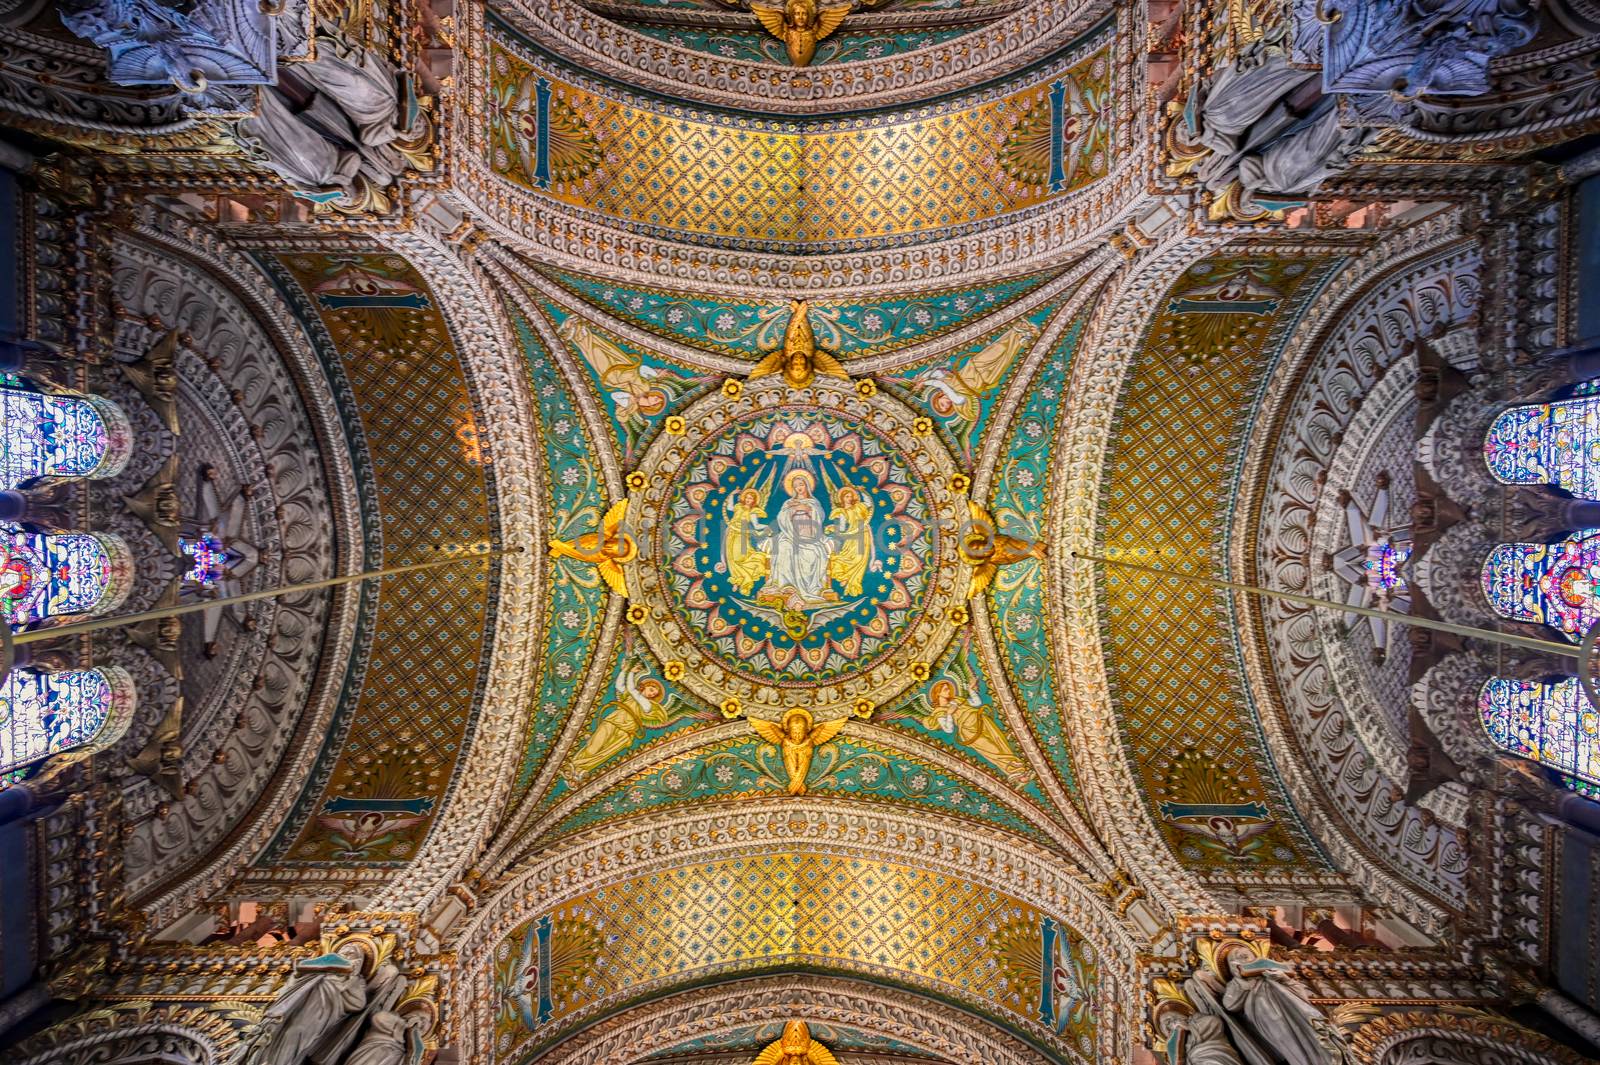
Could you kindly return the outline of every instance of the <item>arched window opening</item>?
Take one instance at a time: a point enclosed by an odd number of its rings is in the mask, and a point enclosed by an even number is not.
[[[1600,796],[1600,714],[1588,699],[1575,676],[1551,682],[1491,678],[1480,692],[1479,705],[1485,730],[1496,745],[1514,755],[1531,760],[1561,773],[1569,787],[1592,798]]]
[[[111,742],[130,722],[136,698],[133,678],[119,667],[108,667],[47,673],[26,669],[12,670],[0,684],[0,788],[24,776],[31,767],[49,756],[97,742]]]
[[[0,489],[11,489],[41,477],[68,477],[101,478],[114,476],[125,467],[131,450],[132,432],[127,418],[116,405],[97,397],[46,394],[15,387],[0,387]]]
[[[0,617],[14,629],[74,615],[101,613],[119,606],[132,586],[133,568],[129,548],[119,536],[81,533],[54,535],[11,530],[0,533]]]
[[[1498,545],[1490,553],[1483,566],[1482,581],[1487,600],[1496,613],[1513,620],[1549,625],[1576,643],[1600,617],[1600,599],[1597,595],[1597,584],[1600,580],[1600,530],[1583,530],[1552,544],[1511,543]]]
[[[1588,396],[1509,408],[1496,417],[1486,436],[1484,446],[1485,460],[1492,475],[1502,483],[1520,485],[1553,485],[1583,499],[1600,499],[1600,396]]]

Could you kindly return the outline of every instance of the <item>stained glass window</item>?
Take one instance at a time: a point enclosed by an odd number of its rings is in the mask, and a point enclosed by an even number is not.
[[[1600,499],[1600,396],[1586,396],[1546,404],[1517,406],[1504,411],[1494,420],[1484,441],[1485,458],[1493,477],[1505,484],[1552,484],[1584,499]]]
[[[1557,629],[1574,642],[1580,641],[1585,631],[1600,618],[1600,599],[1597,595],[1597,584],[1600,580],[1600,530],[1584,530],[1554,544],[1505,543],[1493,549],[1484,564],[1482,577],[1485,594],[1496,613],[1511,619],[1545,624]]]
[[[14,628],[34,624],[44,620],[111,609],[125,597],[131,579],[131,559],[126,544],[118,537],[101,534],[36,534],[13,530],[0,531],[0,617]]]
[[[221,581],[233,559],[222,540],[208,531],[194,540],[180,539],[179,543],[182,553],[191,559],[191,568],[185,575],[185,579],[207,587],[213,587]]]
[[[126,417],[113,404],[95,397],[48,395],[5,386],[0,389],[0,489],[14,488],[37,477],[100,477],[116,475],[126,463],[133,437]]]
[[[1531,759],[1571,777],[1578,790],[1589,792],[1600,783],[1600,715],[1589,701],[1576,677],[1549,683],[1493,677],[1483,688],[1479,699],[1484,727],[1495,744],[1514,754]]]
[[[0,785],[21,775],[17,771],[49,755],[83,746],[101,736],[108,725],[123,727],[131,718],[135,695],[132,678],[117,666],[48,673],[24,669],[11,671],[0,684]]]

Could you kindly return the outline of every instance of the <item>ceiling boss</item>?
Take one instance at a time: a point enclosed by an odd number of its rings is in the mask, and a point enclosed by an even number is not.
[[[965,619],[969,579],[958,533],[968,515],[965,478],[940,437],[926,431],[926,418],[872,380],[852,381],[837,357],[818,348],[807,303],[793,303],[782,346],[763,359],[744,382],[732,381],[681,411],[681,430],[658,435],[640,461],[629,518],[638,538],[638,558],[628,567],[629,612],[658,660],[671,663],[687,691],[730,717],[747,717],[760,734],[782,745],[792,793],[802,795],[812,750],[836,736],[844,718],[865,717],[904,692],[937,661]]]

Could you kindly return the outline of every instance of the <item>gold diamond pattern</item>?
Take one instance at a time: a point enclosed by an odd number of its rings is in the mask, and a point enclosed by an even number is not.
[[[428,297],[423,308],[317,305],[353,393],[376,484],[385,565],[426,560],[435,546],[482,542],[490,536],[488,492],[465,380],[444,319],[421,277],[401,258],[376,256],[291,256],[286,263],[312,298],[356,269]],[[432,799],[435,813],[461,751],[472,708],[489,607],[483,568],[468,565],[384,579],[371,629],[371,657],[346,740],[323,797]],[[428,830],[429,818],[390,827],[380,842],[352,839],[348,831],[320,816],[321,800],[287,856],[290,860],[398,861],[410,855]]]
[[[1046,202],[1107,175],[1110,113],[1098,101],[1107,100],[1109,41],[1061,75],[1082,89],[1073,99],[1096,101],[1094,109],[1072,116],[1080,128],[1071,150],[1094,143],[1060,190],[1020,180],[1001,167],[999,156],[1010,132],[1050,91],[1050,80],[993,99],[955,104],[948,111],[900,121],[771,122],[726,116],[674,114],[612,99],[540,71],[495,40],[490,49],[490,99],[515,99],[514,88],[536,74],[548,78],[555,101],[569,106],[596,135],[603,158],[598,169],[573,182],[555,182],[545,193],[572,205],[597,210],[638,225],[710,237],[801,244],[893,238],[973,224]],[[532,187],[523,150],[491,152],[496,173],[524,187]]]
[[[1315,268],[1301,261],[1217,259],[1193,266],[1164,301],[1120,401],[1105,498],[1104,546],[1106,555],[1204,576],[1217,576],[1225,536],[1227,493],[1241,422],[1266,367],[1269,342]],[[1278,792],[1263,782],[1270,772],[1259,732],[1245,704],[1224,598],[1206,588],[1107,566],[1105,621],[1108,669],[1123,733],[1149,796],[1158,796],[1171,759],[1186,747],[1200,747],[1217,760],[1220,771],[1252,798],[1274,805]],[[1269,313],[1222,313],[1225,302],[1197,292],[1248,267],[1274,305]],[[1305,860],[1281,826],[1283,811],[1273,811],[1277,822],[1260,859],[1277,865]],[[1218,851],[1194,849],[1182,832],[1163,822],[1178,852],[1197,865],[1218,859]],[[1202,307],[1184,312],[1175,298],[1192,294]]]
[[[654,874],[578,898],[554,912],[555,921],[576,920],[606,935],[605,962],[593,979],[575,987],[555,1003],[557,1016],[602,998],[650,982],[722,971],[807,964],[857,971],[888,971],[922,984],[949,989],[1024,1013],[1037,1003],[1024,1003],[1007,991],[994,959],[995,932],[1018,918],[1037,927],[1043,915],[1018,900],[960,880],[897,864],[806,853],[776,853],[690,865]]]

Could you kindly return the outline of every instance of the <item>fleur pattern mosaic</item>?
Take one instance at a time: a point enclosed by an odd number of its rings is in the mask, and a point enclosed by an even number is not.
[[[658,106],[614,90],[592,87],[534,60],[516,41],[502,34],[490,39],[486,108],[490,170],[515,185],[600,214],[649,234],[716,240],[729,246],[808,250],[875,246],[962,231],[1071,193],[1107,175],[1112,163],[1111,42],[1102,32],[1070,48],[1068,58],[1020,82],[916,116],[801,122],[769,120]],[[1065,103],[1059,126],[1055,121],[1052,93]]]
[[[1103,544],[1108,555],[1210,576],[1222,563],[1229,474],[1241,441],[1234,431],[1270,361],[1271,347],[1302,293],[1313,290],[1326,265],[1298,260],[1215,258],[1194,264],[1163,301],[1121,397],[1104,492]],[[1104,574],[1107,664],[1120,726],[1163,830],[1181,858],[1194,866],[1291,865],[1321,862],[1298,830],[1271,774],[1261,735],[1244,705],[1226,600],[1200,588],[1126,570]],[[1189,812],[1203,806],[1232,808],[1228,816],[1203,817]]]
[[[1098,1028],[1092,1007],[1098,982],[1096,959],[1080,938],[1026,902],[972,883],[888,861],[870,861],[804,851],[688,864],[585,894],[514,929],[496,949],[496,998],[502,1003],[493,1041],[497,1062],[524,1061],[596,1009],[654,987],[704,980],[729,971],[770,971],[799,965],[870,975],[932,991],[1029,1033],[1032,1038],[1091,1060]],[[1042,993],[1047,946],[1052,995]],[[539,976],[539,957],[549,957],[548,976]],[[1058,964],[1069,978],[1057,979]]]
[[[775,300],[769,303],[710,299],[692,292],[646,289],[550,270],[550,278],[593,307],[669,339],[752,359],[781,345],[788,312],[787,301]],[[913,297],[846,302],[820,301],[812,305],[812,323],[820,345],[843,356],[880,354],[929,339],[1005,308],[1059,275],[1052,270],[979,286],[966,286],[917,294]]]

